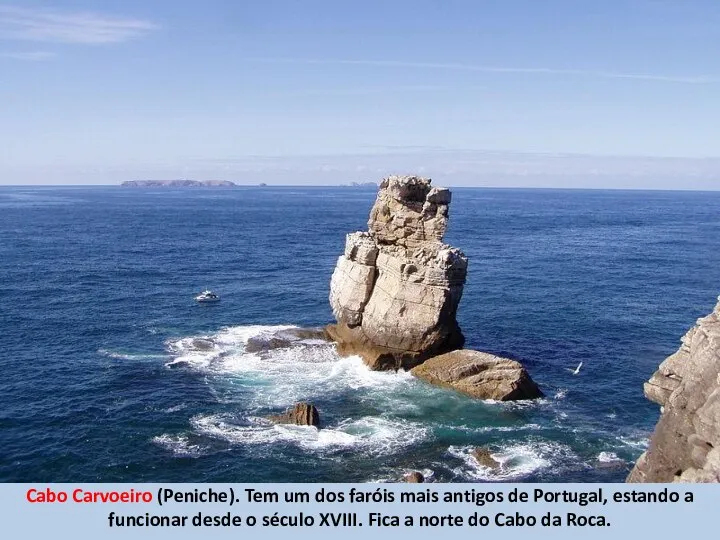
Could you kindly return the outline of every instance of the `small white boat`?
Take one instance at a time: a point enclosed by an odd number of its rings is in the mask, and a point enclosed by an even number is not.
[[[205,290],[197,296],[195,298],[196,301],[202,303],[208,303],[217,302],[221,299],[218,295],[210,290]]]

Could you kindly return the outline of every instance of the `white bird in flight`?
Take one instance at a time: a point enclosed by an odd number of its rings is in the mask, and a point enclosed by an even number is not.
[[[582,360],[578,365],[573,372],[573,375],[575,375],[579,374],[580,369],[583,364]]]

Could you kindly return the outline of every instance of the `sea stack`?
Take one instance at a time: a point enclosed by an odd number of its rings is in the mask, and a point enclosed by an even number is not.
[[[368,221],[368,231],[347,234],[344,254],[339,257],[331,280],[330,301],[337,324],[327,326],[327,332],[337,344],[340,354],[359,354],[371,369],[380,370],[410,369],[429,357],[463,347],[464,339],[456,320],[456,313],[462,294],[467,271],[467,257],[458,249],[444,244],[443,239],[447,226],[451,193],[447,188],[431,187],[431,179],[414,176],[389,176],[382,181]]]
[[[661,405],[661,415],[652,436],[648,450],[640,456],[628,478],[628,482],[720,482],[720,301],[711,314],[698,320],[696,325],[687,332],[678,351],[665,360],[644,387],[645,397]]]

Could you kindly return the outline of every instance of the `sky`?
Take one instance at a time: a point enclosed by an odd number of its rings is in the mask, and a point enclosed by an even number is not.
[[[112,0],[0,1],[0,184],[115,184],[129,179],[222,179],[244,184],[338,184],[377,181],[387,174],[422,174],[442,185],[459,186],[696,189],[720,189],[720,3],[716,0],[586,0],[361,1]]]

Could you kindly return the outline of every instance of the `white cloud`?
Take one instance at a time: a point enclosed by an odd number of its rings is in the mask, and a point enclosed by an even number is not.
[[[155,24],[146,20],[115,16],[111,16],[88,12],[63,12],[47,9],[0,5],[0,39],[8,39],[43,42],[86,44],[99,44],[123,42],[144,35],[157,28]]]
[[[691,84],[705,84],[718,82],[718,78],[701,75],[696,76],[632,73],[622,72],[550,68],[542,67],[507,67],[452,63],[418,62],[387,60],[356,60],[334,59],[282,58],[250,58],[246,61],[262,63],[274,63],[367,66],[383,68],[411,68],[456,71],[466,71],[492,73],[549,75],[558,75],[610,79],[622,79]]]

